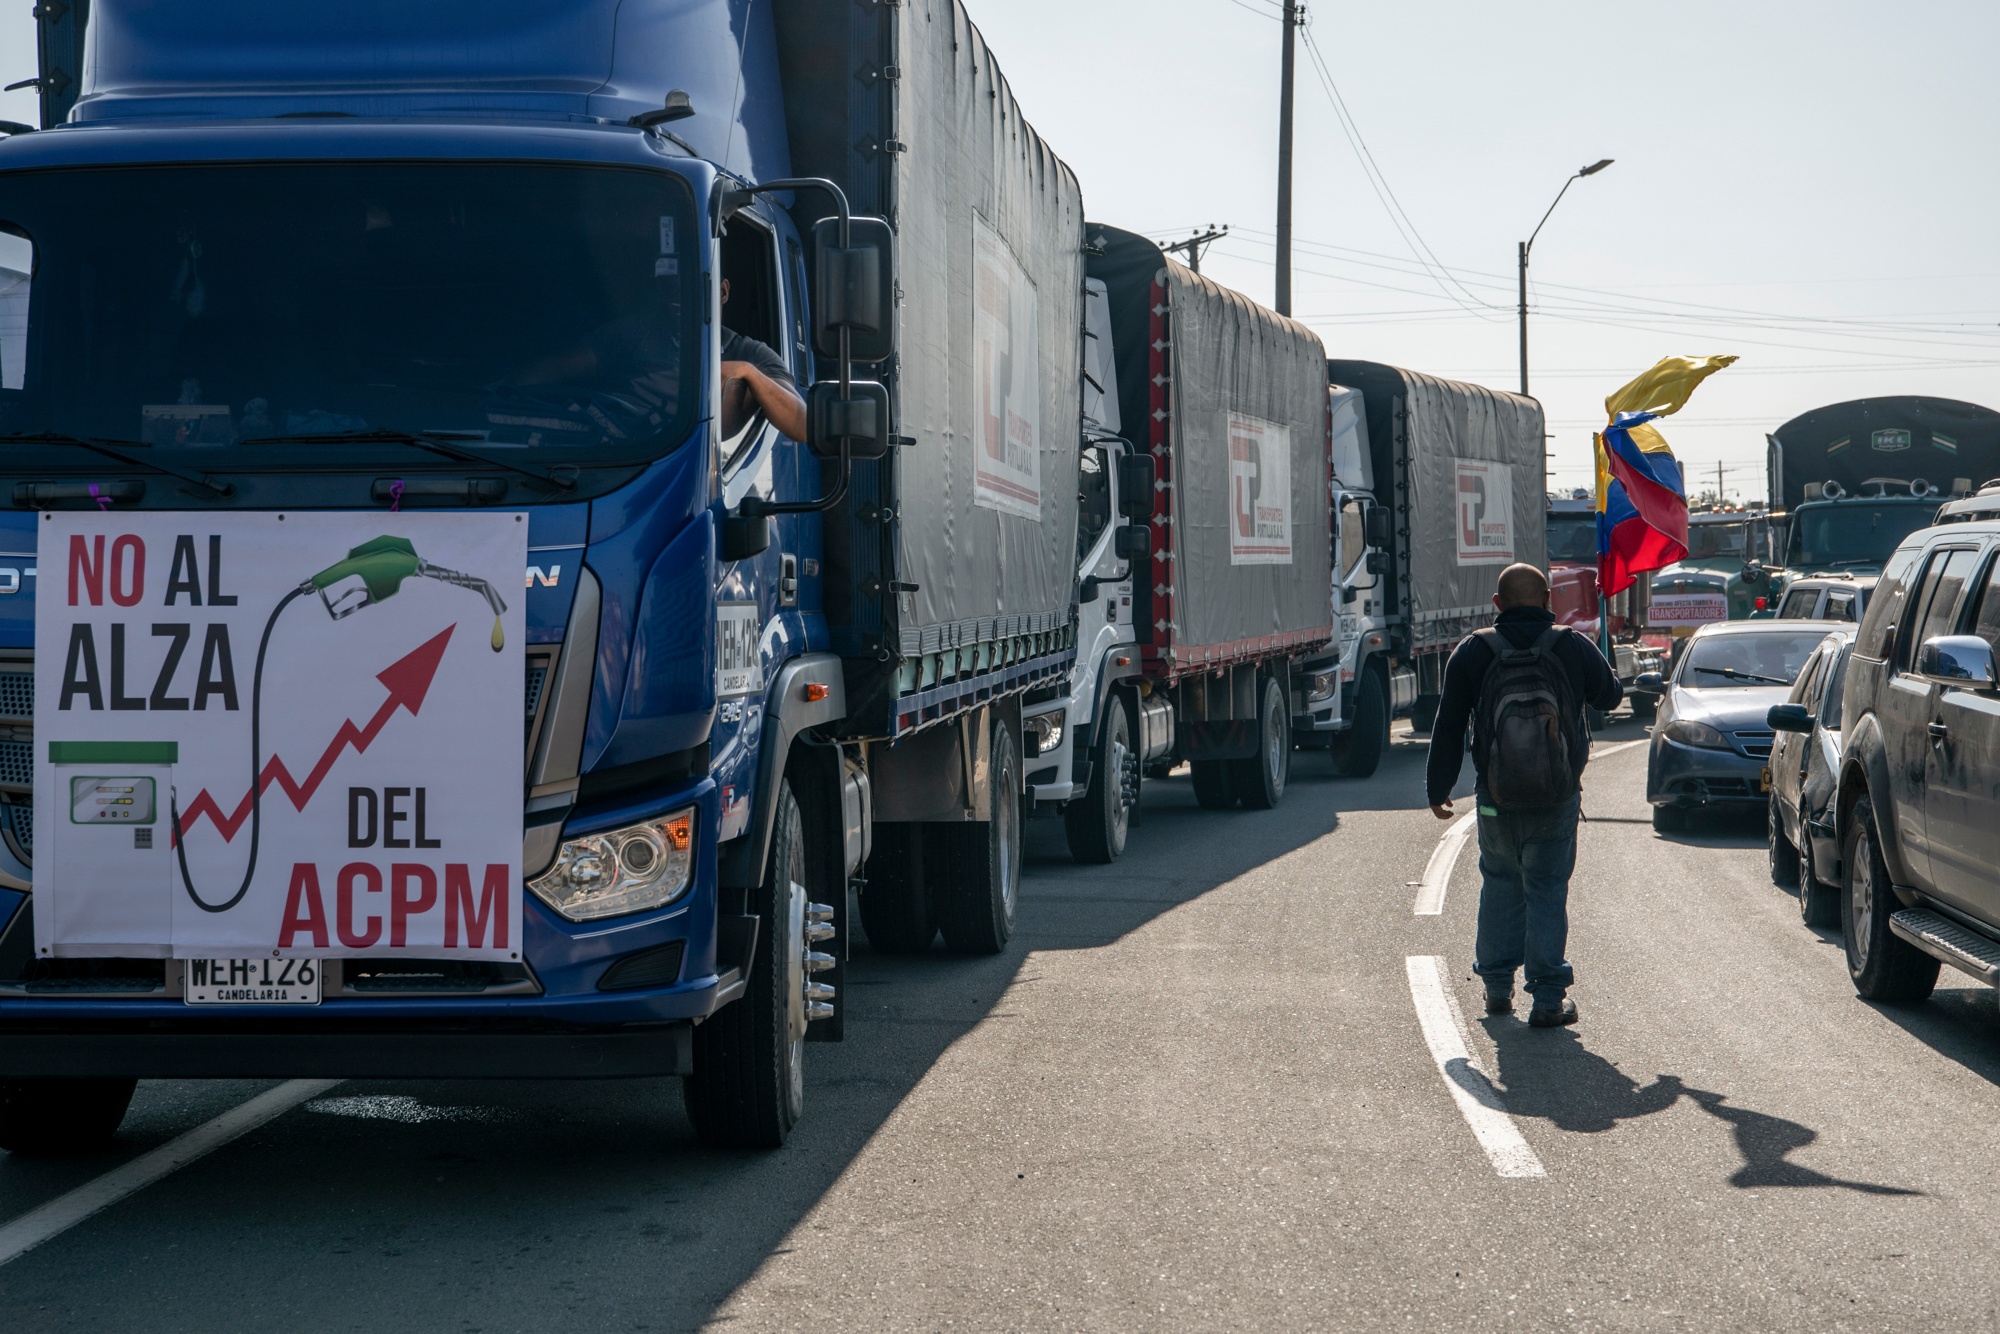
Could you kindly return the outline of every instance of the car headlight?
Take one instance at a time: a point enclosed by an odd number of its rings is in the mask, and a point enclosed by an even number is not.
[[[695,809],[690,807],[661,819],[564,841],[554,864],[544,874],[529,882],[529,888],[552,909],[571,921],[582,922],[664,906],[683,896],[692,882]]]
[[[1720,731],[1708,724],[1687,720],[1677,720],[1667,727],[1665,734],[1668,739],[1684,745],[1703,748],[1728,749],[1730,744]]]

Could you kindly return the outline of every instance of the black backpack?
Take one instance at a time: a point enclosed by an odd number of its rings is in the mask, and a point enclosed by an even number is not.
[[[1554,649],[1569,628],[1558,625],[1549,627],[1527,648],[1517,649],[1493,627],[1474,632],[1494,656],[1484,678],[1476,712],[1474,733],[1486,795],[1496,807],[1509,810],[1557,807],[1580,791],[1579,776],[1589,749],[1577,692]]]

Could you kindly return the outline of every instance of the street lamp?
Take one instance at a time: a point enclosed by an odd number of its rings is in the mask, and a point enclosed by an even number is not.
[[[1530,252],[1535,239],[1571,184],[1579,179],[1593,175],[1612,165],[1614,159],[1603,159],[1581,169],[1568,179],[1527,241],[1519,243],[1519,336],[1520,358],[1520,392],[1525,397],[1529,392],[1528,365],[1528,329],[1527,278]]]

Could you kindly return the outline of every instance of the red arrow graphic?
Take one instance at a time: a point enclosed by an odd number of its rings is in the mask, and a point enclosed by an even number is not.
[[[281,757],[273,753],[261,771],[258,792],[268,791],[274,783],[280,786],[297,810],[303,811],[342,752],[351,744],[357,753],[365,752],[400,706],[415,717],[421,708],[455,627],[455,623],[376,675],[389,694],[366,725],[358,728],[351,719],[344,722],[303,782],[295,781]],[[204,815],[215,825],[225,841],[231,841],[253,809],[253,793],[246,793],[232,814],[226,816],[214,798],[204,788],[181,814],[177,834],[182,836]]]

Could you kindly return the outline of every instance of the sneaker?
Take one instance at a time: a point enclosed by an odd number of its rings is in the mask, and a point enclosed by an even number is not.
[[[1550,1008],[1539,1006],[1532,1007],[1528,1020],[1530,1027],[1549,1028],[1572,1025],[1578,1022],[1578,1010],[1573,1000],[1564,999],[1558,1007]]]
[[[1488,992],[1486,996],[1486,1012],[1489,1016],[1513,1013],[1514,1003],[1514,994],[1511,988],[1505,992]]]

